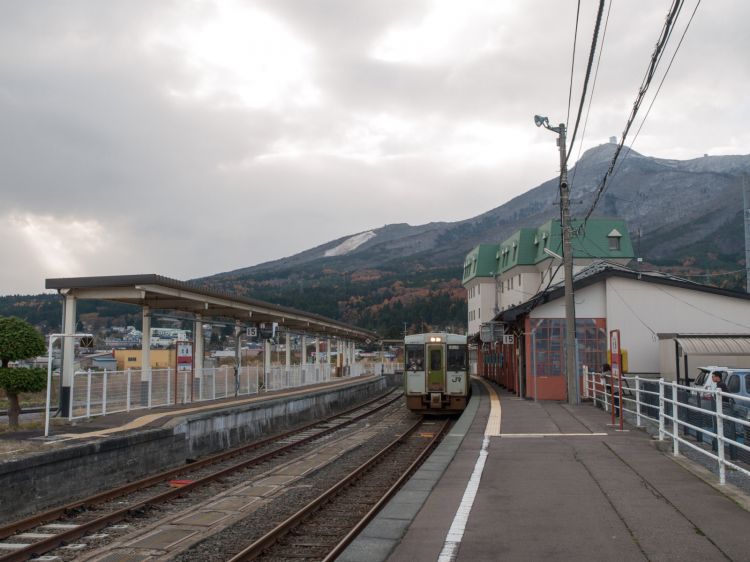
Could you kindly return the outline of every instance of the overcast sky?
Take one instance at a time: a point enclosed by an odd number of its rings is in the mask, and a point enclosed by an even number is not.
[[[566,119],[576,1],[458,0],[63,1],[3,0],[0,6],[0,294],[41,292],[46,277],[150,273],[185,279],[235,269],[290,255],[336,238],[397,222],[415,224],[466,219],[496,206],[558,174],[555,134],[534,127],[533,114],[547,114],[553,124]],[[748,2],[714,0],[702,3],[634,149],[647,155],[683,159],[710,154],[747,154],[750,135]],[[621,133],[671,1],[614,0],[583,148],[589,148]],[[583,0],[573,98],[577,104],[593,28],[595,1]],[[687,0],[669,57],[697,0]]]

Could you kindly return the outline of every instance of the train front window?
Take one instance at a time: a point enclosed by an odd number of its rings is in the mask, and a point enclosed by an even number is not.
[[[424,345],[406,345],[406,366],[408,371],[420,371],[424,370]]]
[[[449,371],[462,371],[467,369],[467,347],[462,345],[448,345],[447,364]]]
[[[435,371],[442,370],[442,348],[431,348],[430,351],[430,370]]]

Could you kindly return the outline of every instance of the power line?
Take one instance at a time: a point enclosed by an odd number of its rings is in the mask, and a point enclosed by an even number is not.
[[[681,275],[682,277],[691,278],[719,277],[731,275],[747,271],[744,268],[736,270],[724,272],[710,273],[690,275],[684,274],[686,275]]]
[[[601,180],[593,202],[584,219],[582,226],[585,228],[585,223],[594,211],[607,184],[607,180],[612,174],[618,158],[626,140],[627,136],[650,85],[668,40],[673,29],[682,6],[684,0],[674,0],[670,8],[660,35],[653,52],[648,66],[631,111],[622,134],[620,142],[616,149],[609,167]]]
[[[594,94],[597,81],[600,64],[602,57],[608,27],[608,23],[612,5],[614,0],[611,0],[608,6],[604,29],[602,35],[601,45],[599,51],[593,82],[585,119],[576,160],[579,161],[583,146],[583,140],[584,139],[590,112],[593,102]],[[578,167],[576,166],[573,170],[572,177],[570,182],[571,188],[573,186]]]
[[[750,329],[750,326],[728,320],[727,318],[720,316],[710,311],[704,309],[686,300],[681,298],[666,290],[660,287],[657,287],[660,291],[677,300],[707,315],[733,325],[747,329]]]
[[[651,332],[652,336],[657,336],[657,332],[648,325],[635,311],[630,305],[627,300],[622,297],[622,296],[616,288],[614,284],[608,284],[608,288],[611,288],[625,306],[646,329]]]
[[[572,97],[572,92],[574,72],[578,30],[580,10],[580,0],[578,0],[577,7],[576,18],[573,43],[571,67],[569,89],[568,107],[567,111],[566,120],[566,129],[568,127]]]
[[[622,164],[630,154],[630,152],[642,129],[659,94],[665,80],[671,68],[677,54],[679,50],[701,2],[701,0],[698,0],[694,9],[671,58],[668,66],[661,80],[653,98],[650,103],[645,115],[632,140],[629,146],[629,150],[623,158],[613,175],[614,177],[622,166]]]
[[[594,58],[596,51],[596,46],[598,42],[598,37],[604,6],[606,0],[600,0],[589,56],[583,87],[574,129],[565,159],[565,163],[567,164],[574,145],[585,101]]]

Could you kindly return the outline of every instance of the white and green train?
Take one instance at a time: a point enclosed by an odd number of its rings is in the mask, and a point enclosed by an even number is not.
[[[404,384],[407,408],[417,413],[447,413],[460,412],[466,407],[470,394],[470,384],[468,372],[468,352],[466,336],[441,332],[410,335],[405,336],[405,351]]]

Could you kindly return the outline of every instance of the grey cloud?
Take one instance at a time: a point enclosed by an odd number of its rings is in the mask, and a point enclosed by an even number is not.
[[[392,27],[418,24],[429,10],[430,2],[265,0],[254,4],[275,15],[313,48],[310,71],[322,95],[321,106],[268,110],[239,107],[228,98],[178,99],[168,91],[185,89],[194,81],[193,71],[178,51],[143,44],[143,36],[156,25],[171,30],[185,18],[210,19],[215,9],[211,2],[91,1],[6,2],[0,24],[0,220],[11,215],[49,215],[59,221],[96,220],[105,227],[110,245],[95,260],[82,256],[81,275],[153,271],[180,277],[203,275],[277,258],[347,234],[390,223],[464,219],[496,206],[557,173],[554,137],[533,127],[533,113],[546,113],[555,123],[565,119],[575,3],[539,1],[510,4],[515,12],[496,23],[498,43],[471,58],[459,51],[451,60],[424,65],[377,61],[370,56],[373,47]],[[750,140],[742,125],[750,110],[746,98],[750,36],[745,31],[750,5],[723,0],[703,4],[635,149],[647,154],[685,157],[734,146],[746,147]],[[596,144],[621,131],[666,12],[665,4],[646,1],[614,4],[584,145]],[[465,123],[481,123],[535,142],[511,159],[499,151],[495,162],[473,167],[445,158],[446,147]],[[379,113],[407,122],[410,129],[403,137],[375,131],[369,159],[344,155],[356,145],[349,136]],[[40,276],[55,275],[39,260],[26,274],[1,280],[0,291],[38,290]],[[593,6],[584,5],[573,99],[577,100],[592,27]],[[16,263],[33,250],[21,233],[13,233],[14,247],[0,251],[0,259]],[[301,147],[302,154],[272,157],[279,147]]]

